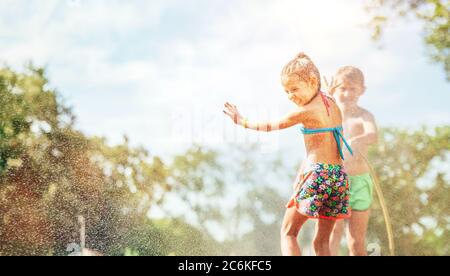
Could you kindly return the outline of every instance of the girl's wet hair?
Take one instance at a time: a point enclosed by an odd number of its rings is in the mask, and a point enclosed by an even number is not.
[[[365,86],[365,78],[363,72],[358,68],[351,66],[345,66],[340,68],[339,68],[335,76],[335,77],[339,77],[347,81],[360,84],[361,86]]]
[[[308,55],[302,52],[301,52],[283,68],[282,73],[282,78],[287,77],[293,75],[297,75],[301,81],[303,81],[316,86],[319,91],[321,88],[321,79],[319,71]]]

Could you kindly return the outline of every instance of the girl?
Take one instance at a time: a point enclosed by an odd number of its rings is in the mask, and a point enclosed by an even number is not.
[[[310,218],[318,218],[318,226],[313,245],[317,256],[330,255],[329,240],[336,220],[346,218],[350,216],[348,181],[343,166],[342,144],[350,148],[343,138],[341,113],[334,100],[320,91],[320,73],[309,57],[301,52],[283,68],[281,76],[282,84],[289,99],[298,107],[279,121],[259,123],[250,121],[241,116],[236,106],[227,102],[223,111],[227,115],[232,119],[234,123],[249,129],[268,132],[285,129],[300,124],[302,133],[306,135],[305,142],[307,157],[301,170],[299,180],[295,185],[294,194],[286,206],[287,208],[281,230],[281,250],[283,255],[301,255],[301,251],[297,242],[297,237],[304,223]]]

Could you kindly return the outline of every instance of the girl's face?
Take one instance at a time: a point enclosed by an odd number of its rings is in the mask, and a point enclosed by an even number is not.
[[[293,75],[291,76],[287,76],[282,78],[282,83],[285,90],[287,94],[289,99],[293,102],[298,105],[303,105],[309,102],[311,98],[315,96],[317,91],[311,87],[312,86],[308,83],[300,80],[298,76]]]
[[[359,83],[357,82],[348,81],[348,80],[337,79],[337,83],[341,83],[341,85],[334,90],[333,94],[334,98],[339,102],[341,103],[350,104],[355,104],[357,103],[360,96],[364,93],[365,87]]]

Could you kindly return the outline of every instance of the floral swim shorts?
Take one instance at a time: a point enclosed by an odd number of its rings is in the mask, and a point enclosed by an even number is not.
[[[310,218],[335,219],[342,219],[350,217],[351,209],[349,206],[350,192],[349,188],[348,177],[342,165],[336,165],[319,163],[315,163],[306,168],[298,184],[295,192],[291,199],[286,206],[286,208],[296,207],[299,213]]]

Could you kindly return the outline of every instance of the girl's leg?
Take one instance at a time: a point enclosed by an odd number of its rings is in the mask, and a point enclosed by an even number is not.
[[[313,246],[316,254],[316,256],[331,256],[330,243],[330,237],[333,230],[336,222],[335,220],[319,219],[316,234],[313,242]]]
[[[345,228],[345,224],[344,220],[340,220],[336,222],[336,223],[330,238],[330,248],[332,256],[338,256],[340,250],[342,237],[343,237]]]
[[[287,208],[283,222],[281,230],[281,250],[283,256],[301,256],[301,251],[298,244],[297,239],[299,233],[302,226],[308,219],[307,217],[300,214],[295,207],[293,208]]]
[[[306,160],[304,160],[301,164],[297,173],[296,177],[294,181],[293,186],[294,191],[298,191],[301,187],[300,188],[301,184],[303,175],[306,162]]]

